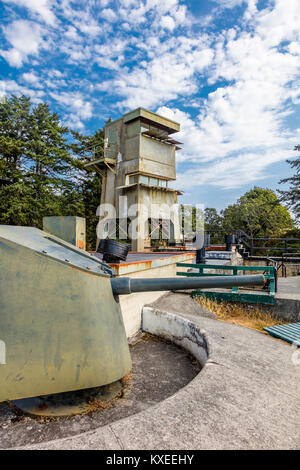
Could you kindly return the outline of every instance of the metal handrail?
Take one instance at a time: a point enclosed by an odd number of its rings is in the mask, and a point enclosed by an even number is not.
[[[275,260],[271,258],[267,257],[267,266],[269,266],[269,262],[272,262],[274,265],[274,282],[275,292],[279,291],[278,290],[278,269],[279,269],[277,260]],[[282,268],[283,264],[283,262],[281,266]],[[283,271],[283,268],[282,269]]]

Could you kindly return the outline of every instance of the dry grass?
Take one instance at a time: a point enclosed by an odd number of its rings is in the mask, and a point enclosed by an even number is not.
[[[273,318],[269,313],[262,311],[262,307],[258,307],[257,305],[239,304],[228,302],[217,302],[204,297],[200,297],[196,299],[201,305],[217,315],[218,320],[257,330],[265,333],[262,328],[272,326],[279,324],[283,324],[284,322]]]
[[[134,347],[140,343],[148,341],[152,341],[162,343],[168,344],[171,342],[166,339],[153,335],[149,333],[144,333],[144,332],[138,336],[134,341],[130,343],[130,348]]]

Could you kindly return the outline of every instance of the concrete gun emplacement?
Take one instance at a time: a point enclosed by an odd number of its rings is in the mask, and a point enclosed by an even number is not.
[[[192,278],[169,278],[156,279],[112,278],[110,268],[96,257],[56,237],[35,228],[12,226],[0,226],[0,340],[5,346],[5,361],[0,362],[0,402],[10,400],[91,388],[112,383],[127,375],[131,369],[131,359],[118,296],[137,292],[262,285],[265,281],[263,275]]]

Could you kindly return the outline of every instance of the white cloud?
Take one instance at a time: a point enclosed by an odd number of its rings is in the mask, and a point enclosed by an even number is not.
[[[177,158],[183,169],[179,179],[179,188],[209,184],[227,188],[239,187],[249,182],[253,182],[266,177],[273,163],[292,156],[290,151],[299,139],[299,131],[291,131],[285,119],[296,110],[292,105],[300,103],[300,38],[296,26],[300,10],[295,9],[297,1],[289,0],[290,13],[283,12],[287,4],[281,0],[277,0],[273,8],[256,13],[256,2],[249,2],[247,11],[251,10],[253,14],[248,16],[252,32],[239,33],[239,29],[224,32],[215,43],[215,55],[212,65],[208,70],[207,78],[210,85],[216,85],[216,90],[210,93],[206,100],[195,105],[199,108],[197,117],[192,119],[190,115],[182,110],[165,106],[156,111],[181,123],[181,132],[177,137],[184,142],[184,150],[178,153]],[[189,161],[192,169],[184,172],[184,165]],[[293,41],[288,45],[282,46],[282,41]],[[226,80],[229,84],[220,86],[219,82]]]
[[[16,20],[4,28],[4,34],[7,41],[11,44],[12,48],[8,50],[1,50],[0,53],[7,61],[11,66],[19,68],[23,63],[28,61],[28,56],[33,55],[37,56],[41,47],[46,48],[48,47],[42,37],[42,30],[39,24],[25,20]]]
[[[75,2],[68,0],[61,0],[61,5],[59,5],[60,11],[62,18],[65,23],[67,19],[67,24],[69,24],[67,35],[71,39],[80,40],[83,38],[79,38],[77,34],[77,30],[89,37],[89,36],[96,37],[101,34],[103,29],[100,25],[98,16],[100,11],[99,6],[95,6],[93,1],[78,0]],[[97,14],[94,14],[96,10]]]
[[[184,37],[180,37],[161,44],[158,38],[153,36],[149,38],[145,46],[146,52],[150,59],[147,61],[140,61],[139,65],[128,71],[124,71],[113,80],[102,82],[100,86],[102,90],[112,90],[123,98],[121,105],[126,108],[133,108],[139,106],[152,107],[165,102],[176,99],[180,96],[191,95],[197,91],[197,85],[195,77],[195,73],[201,73],[211,64],[213,57],[213,51],[206,46],[202,39],[198,40],[189,40]]]
[[[29,72],[27,73],[23,73],[22,78],[27,82],[31,84],[36,87],[41,87],[40,80],[38,76],[33,72]]]
[[[291,41],[295,39],[299,41],[300,37],[300,9],[298,0],[275,0],[274,7],[266,10],[263,10],[258,14],[257,19],[256,31],[270,47],[278,45],[283,41]]]
[[[132,28],[138,28],[148,20],[151,21],[151,28],[155,27],[156,25],[160,25],[165,29],[172,31],[174,30],[175,26],[189,24],[186,17],[186,5],[180,5],[178,0],[145,0],[144,2],[136,0],[119,0],[120,6],[118,14],[123,20],[130,24]]]
[[[108,21],[113,22],[117,20],[117,16],[113,10],[111,9],[104,9],[101,16]]]
[[[50,70],[49,69],[48,75],[51,77],[60,78],[64,76],[64,75],[61,71],[54,69]]]
[[[19,96],[21,95],[25,95],[30,97],[33,103],[39,103],[41,102],[43,97],[44,97],[44,91],[42,90],[30,89],[30,88],[19,85],[16,81],[12,80],[0,80],[0,97],[7,96],[11,95],[12,94]]]
[[[115,38],[110,44],[104,43],[95,45],[94,49],[93,58],[95,62],[100,66],[98,67],[105,68],[111,70],[120,70],[122,64],[124,60],[124,54],[125,50],[128,45],[128,41]]]
[[[74,118],[85,120],[91,118],[93,109],[91,103],[83,98],[80,92],[65,92],[59,93],[49,92],[50,96],[66,109],[67,113],[72,113]]]
[[[163,28],[167,29],[171,31],[175,28],[175,22],[173,18],[171,16],[167,15],[166,16],[162,16],[161,19],[160,23],[162,27]]]
[[[64,33],[66,37],[72,41],[80,41],[80,37],[77,30],[74,26],[69,26],[65,33]]]
[[[96,36],[100,33],[101,29],[97,21],[94,19],[90,17],[85,17],[87,18],[83,18],[79,20],[74,22],[74,23],[79,30],[83,33],[90,36]]]
[[[51,25],[54,25],[56,21],[56,18],[54,14],[51,9],[51,1],[47,0],[4,0],[5,3],[11,3],[26,8],[33,13],[38,15],[41,18],[47,23]]]
[[[172,10],[172,15],[175,20],[176,24],[183,24],[187,23],[186,15],[187,7],[184,5],[179,5],[176,9]]]
[[[247,153],[234,157],[229,157],[225,159],[217,160],[210,165],[196,166],[177,175],[176,188],[188,191],[192,189],[194,192],[197,187],[210,185],[225,189],[229,189],[238,188],[245,185],[257,182],[271,176],[269,169],[275,163],[294,156],[291,151],[283,148],[266,152],[256,153]]]
[[[73,64],[83,63],[89,61],[91,57],[91,50],[89,46],[80,46],[79,48],[78,44],[70,42],[72,43],[69,43],[63,44],[60,48],[61,52],[66,54],[68,57],[67,62]]]
[[[147,0],[146,2],[146,6],[147,10],[155,8],[160,12],[164,14],[171,11],[175,7],[178,5],[178,0],[163,0],[165,1],[157,0]]]

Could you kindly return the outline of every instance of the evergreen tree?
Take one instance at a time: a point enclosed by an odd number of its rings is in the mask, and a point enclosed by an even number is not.
[[[285,202],[290,209],[292,209],[296,216],[298,223],[300,218],[300,154],[295,160],[286,160],[292,166],[290,167],[295,168],[296,172],[294,176],[280,180],[279,182],[280,184],[285,183],[289,183],[291,187],[287,190],[283,190],[279,191],[281,195],[281,201]],[[293,150],[300,151],[300,145],[297,145]]]
[[[9,101],[5,99],[0,104],[0,222],[5,224],[19,224],[23,222],[19,216],[22,211],[22,207],[21,200],[23,195],[27,190],[23,182],[23,174],[25,146],[28,134],[28,122],[30,110],[30,99],[23,96],[19,98],[13,96]]]
[[[42,217],[48,215],[72,215],[77,212],[83,211],[83,204],[81,198],[77,196],[79,183],[78,176],[79,162],[69,154],[67,141],[68,129],[60,124],[58,115],[51,112],[47,104],[31,105],[30,99],[23,96],[19,98],[13,97],[0,104],[0,223],[42,227]],[[70,193],[74,196],[71,204]]]
[[[78,156],[81,163],[82,174],[80,183],[81,193],[84,209],[83,215],[86,219],[86,234],[87,250],[95,250],[96,246],[96,228],[100,218],[96,216],[97,209],[100,203],[101,191],[102,176],[93,169],[87,169],[84,165],[90,161],[95,160],[102,157],[104,153],[104,131],[100,129],[91,136],[85,136],[72,130],[72,134],[74,141],[70,146],[71,150]]]

